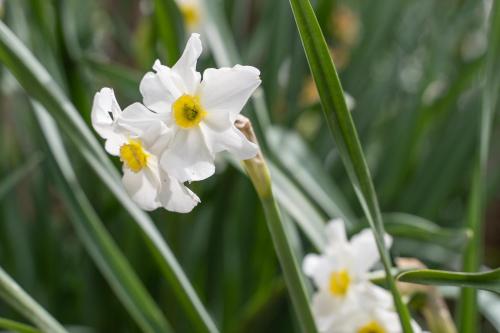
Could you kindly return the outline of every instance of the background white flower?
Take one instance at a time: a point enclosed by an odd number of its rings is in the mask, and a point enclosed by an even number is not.
[[[181,183],[160,169],[158,157],[165,148],[171,135],[171,131],[151,112],[140,103],[135,103],[129,106],[122,111],[117,102],[113,92],[110,88],[104,88],[95,95],[91,116],[93,127],[102,138],[106,139],[105,146],[108,153],[115,156],[119,156],[123,164],[123,183],[125,188],[135,202],[144,210],[153,210],[162,206],[168,210],[179,212],[189,212],[198,204],[199,198]]]
[[[379,309],[392,310],[392,299],[390,294],[385,290],[371,283],[368,279],[367,272],[380,260],[372,230],[366,229],[351,238],[351,242],[347,238],[344,222],[339,219],[330,222],[326,227],[326,232],[328,243],[322,254],[309,254],[304,258],[303,269],[306,275],[312,278],[318,290],[313,297],[312,308],[320,332],[338,332],[339,322],[345,321],[345,316],[351,316],[357,312],[352,309],[360,309],[364,306],[371,310],[370,304]],[[385,241],[390,248],[391,239],[387,234]],[[332,326],[338,329],[330,330]]]
[[[205,19],[205,9],[203,6],[202,0],[176,0],[176,2],[182,15],[184,20],[185,26],[189,32],[200,32],[201,27]]]
[[[154,71],[146,74],[140,84],[144,104],[159,115],[168,127],[173,129],[172,143],[161,157],[160,164],[167,172],[181,181],[193,181],[205,179],[214,173],[214,157],[217,152],[228,151],[234,154],[240,159],[247,159],[256,155],[257,147],[246,139],[242,133],[234,127],[234,121],[254,91],[261,83],[259,70],[253,67],[237,65],[231,68],[209,69],[205,70],[202,82],[200,73],[196,71],[196,63],[202,51],[202,45],[198,34],[192,34],[180,59],[172,68],[163,65],[157,60],[153,67]]]

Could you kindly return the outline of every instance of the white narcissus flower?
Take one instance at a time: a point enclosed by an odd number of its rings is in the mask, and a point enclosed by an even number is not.
[[[334,300],[341,302],[350,296],[350,295],[360,283],[368,281],[367,274],[374,264],[380,260],[372,230],[366,229],[356,235],[348,242],[344,224],[342,220],[334,220],[326,226],[326,232],[328,240],[328,244],[322,255],[310,254],[305,257],[303,264],[303,269],[306,275],[312,278],[320,292],[325,292],[331,295]],[[387,235],[385,240],[387,245],[390,246],[391,238]]]
[[[162,206],[168,210],[185,213],[191,211],[199,202],[199,198],[179,181],[170,176],[159,167],[159,155],[164,150],[170,136],[171,132],[157,117],[140,103],[135,103],[129,106],[122,111],[117,102],[112,89],[104,88],[95,95],[91,115],[93,127],[100,136],[106,140],[105,148],[108,153],[115,156],[119,156],[123,164],[123,183],[125,188],[135,202],[144,210],[153,210]]]
[[[243,160],[254,157],[258,151],[256,145],[250,142],[246,138],[234,125],[235,119],[255,90],[261,83],[259,70],[253,67],[237,65],[231,68],[208,69],[203,72],[203,81],[200,73],[196,71],[197,60],[202,52],[202,45],[198,34],[192,34],[182,55],[172,68],[163,65],[157,60],[153,67],[154,71],[146,74],[139,85],[144,104],[158,115],[168,127],[172,129],[172,140],[160,159],[160,165],[169,174],[181,181],[196,181],[206,179],[214,173],[214,157],[217,152],[228,151]]]
[[[202,0],[175,0],[183,17],[184,21],[186,27],[189,32],[200,32],[200,29],[203,23],[205,14],[205,10],[203,6]]]
[[[342,220],[338,219],[330,222],[326,227],[326,232],[328,243],[322,254],[310,254],[305,257],[303,264],[303,269],[306,275],[312,278],[317,288],[312,301],[312,310],[319,331],[323,333],[402,333],[398,314],[394,310],[392,296],[388,291],[371,283],[367,273],[380,260],[373,232],[368,228],[348,240],[346,235],[345,226]],[[392,240],[389,235],[385,235],[384,239],[386,246],[390,247]],[[420,327],[412,321],[415,333],[421,332]]]

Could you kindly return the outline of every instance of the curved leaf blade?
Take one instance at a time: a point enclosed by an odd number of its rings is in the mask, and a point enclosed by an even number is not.
[[[434,285],[447,285],[487,290],[500,294],[500,268],[491,271],[478,273],[455,272],[449,271],[424,269],[422,270],[414,270],[401,273],[396,277],[400,281],[419,284]]]
[[[395,306],[398,311],[402,327],[404,332],[412,332],[409,312],[402,300],[393,278],[390,273],[391,269],[389,254],[383,241],[384,227],[376,194],[370,174],[353,121],[347,106],[339,78],[332,60],[325,40],[311,4],[308,0],[289,0],[310,68],[319,93],[324,113],[331,133],[335,141],[341,157],[357,196],[369,223],[373,230],[384,268],[387,274],[387,281],[393,296]]]
[[[1,297],[27,319],[29,320],[43,332],[52,333],[68,333],[61,324],[56,321],[53,317],[28,294],[0,267],[0,297]]]

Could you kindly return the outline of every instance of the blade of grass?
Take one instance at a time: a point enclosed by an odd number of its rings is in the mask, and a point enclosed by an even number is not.
[[[15,170],[3,179],[0,182],[0,200],[18,183],[28,175],[32,171],[39,165],[43,158],[40,154],[35,154],[24,164]]]
[[[2,328],[6,329],[10,331],[14,331],[20,333],[39,333],[41,332],[37,329],[31,326],[11,320],[3,318],[0,318],[0,328]]]
[[[178,24],[179,12],[178,8],[173,0],[154,0],[154,17],[158,33],[164,47],[166,54],[166,62],[170,67],[176,62],[180,55],[179,42],[179,37],[181,34],[178,28],[182,24]]]
[[[47,72],[34,57],[31,53],[3,22],[0,22],[0,60],[13,74],[29,95],[41,103],[51,114],[74,143],[77,149],[133,218],[145,235],[146,243],[153,256],[157,261],[160,270],[172,288],[177,299],[196,328],[201,331],[214,332],[218,331],[212,319],[204,307],[175,257],[149,216],[134,203],[125,191],[121,184],[120,177],[101,146],[74,107],[68,100]]]
[[[500,294],[500,269],[497,269],[486,272],[477,273],[457,272],[438,270],[423,269],[421,270],[414,270],[401,273],[396,277],[400,281],[420,284],[433,285],[448,285],[464,287],[470,287],[476,289],[488,290]]]
[[[28,294],[0,267],[0,297],[2,297],[6,303],[10,305],[26,318],[29,320],[42,331],[48,333],[68,333],[61,324],[60,324]]]
[[[390,257],[383,240],[384,228],[378,202],[370,174],[353,121],[346,105],[345,99],[341,85],[322,32],[310,3],[308,0],[290,0],[291,6],[313,77],[316,83],[327,122],[358,198],[369,223],[373,230],[377,245],[387,276],[388,285],[393,295],[395,306],[399,314],[402,327],[404,332],[412,332],[409,311],[403,302],[390,271],[391,267]]]
[[[55,177],[59,186],[63,193],[63,199],[68,206],[68,211],[72,217],[72,221],[87,250],[121,301],[144,332],[171,332],[172,330],[167,321],[123,255],[105,228],[92,207],[79,184],[68,157],[58,130],[54,122],[45,109],[39,103],[33,103],[36,115],[48,146],[53,157],[53,162],[58,173]]]
[[[384,213],[383,216],[385,231],[395,237],[401,237],[437,244],[450,249],[462,249],[464,245],[471,237],[471,233],[468,229],[458,228],[444,228],[435,223],[416,215],[404,213]],[[355,234],[362,230],[366,226],[360,225],[349,232]]]
[[[484,80],[479,137],[475,165],[473,171],[471,190],[468,203],[467,226],[473,233],[473,237],[466,246],[463,258],[463,271],[472,272],[478,271],[482,255],[483,222],[485,217],[485,204],[486,190],[488,153],[489,149],[492,123],[500,89],[500,80],[497,74],[500,69],[500,5],[498,1],[494,1],[490,12],[488,37],[489,41],[486,57],[485,79]],[[459,305],[459,331],[465,333],[472,333],[477,331],[478,324],[477,295],[475,289],[462,289]]]

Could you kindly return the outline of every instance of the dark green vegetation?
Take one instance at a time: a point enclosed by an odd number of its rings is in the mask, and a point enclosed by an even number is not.
[[[182,215],[159,211],[149,214],[159,232],[149,230],[150,218],[133,206],[118,185],[119,160],[111,164],[88,126],[92,95],[102,86],[112,86],[122,107],[139,99],[138,82],[157,57],[172,64],[185,44],[181,18],[172,0],[140,1],[21,0],[4,2],[0,43],[1,80],[0,117],[0,266],[58,321],[74,332],[163,332],[172,327],[176,332],[215,330],[211,319],[222,332],[299,331],[259,201],[248,179],[236,168],[221,161],[220,173],[208,180],[190,185],[203,201],[191,214]],[[334,54],[334,60],[343,88],[357,101],[351,113],[376,191],[386,229],[396,237],[392,256],[417,257],[431,268],[446,270],[474,270],[481,265],[497,268],[500,264],[498,141],[498,121],[493,118],[498,86],[498,65],[498,34],[491,37],[489,52],[484,2],[471,0],[349,1],[315,0],[319,24]],[[208,0],[211,34],[203,34],[207,52],[199,65],[200,69],[243,63],[261,68],[264,94],[258,94],[244,111],[251,119],[270,163],[276,196],[297,256],[317,250],[323,242],[321,225],[331,217],[342,216],[353,230],[368,225],[364,214],[342,161],[344,145],[336,138],[340,153],[334,144],[311,81],[309,67],[288,1]],[[481,333],[500,329],[497,315],[500,301],[493,293],[480,298]],[[369,183],[363,183],[363,170],[355,170],[363,195],[368,200],[369,222],[380,223]],[[320,92],[327,112],[338,107],[339,96],[331,96],[327,82]],[[10,304],[0,302],[0,317],[28,323]],[[470,226],[479,230],[466,261],[466,269],[461,268]],[[0,318],[0,327],[11,328],[18,325]],[[54,78],[49,84],[36,61]],[[17,37],[31,50],[36,60],[26,54]],[[57,131],[47,114],[54,116],[61,130]],[[32,328],[17,326],[19,331],[32,332]],[[473,328],[475,319],[462,324]],[[161,233],[166,243],[154,238]],[[161,11],[151,11],[153,2]],[[21,88],[6,67],[18,78]]]

